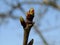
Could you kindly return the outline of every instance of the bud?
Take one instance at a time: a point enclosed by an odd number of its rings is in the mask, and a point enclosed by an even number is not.
[[[28,13],[27,11],[26,19],[30,21],[32,21],[34,17],[34,9],[32,7],[29,11]]]
[[[23,27],[24,29],[26,26],[26,24],[22,16],[20,16],[20,20],[21,24]]]
[[[27,44],[29,45],[33,45],[34,40],[33,39]]]

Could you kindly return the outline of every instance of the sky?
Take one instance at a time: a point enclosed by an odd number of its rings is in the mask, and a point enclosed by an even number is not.
[[[48,7],[48,11],[44,14],[45,16],[43,17],[43,19],[40,20],[39,18],[38,21],[40,21],[41,22],[41,26],[37,27],[42,30],[41,31],[45,39],[45,38],[49,45],[59,45],[60,44],[60,37],[59,34],[60,34],[60,15],[59,15],[60,14],[60,11],[59,11],[53,8],[53,7]],[[16,19],[15,21],[15,20],[9,17],[9,18],[6,18],[7,20],[6,21],[8,21],[6,24],[5,22],[2,25],[0,25],[0,45],[23,45],[23,33],[24,31],[23,31],[23,27],[21,26],[20,21]],[[33,45],[40,45],[41,44],[41,45],[44,45],[42,39],[38,36],[38,34],[35,32],[35,30],[33,29],[33,26],[31,30],[30,35],[29,35],[29,42],[32,38],[34,39],[34,44]],[[28,5],[28,4],[27,5],[22,5],[23,8],[23,7],[26,13],[32,7],[35,9],[36,14],[35,14],[34,22],[36,17],[38,18],[37,16],[37,13],[38,13],[37,11],[39,11],[40,12],[40,10],[38,10],[42,8],[43,9],[43,7],[40,7],[39,5]],[[4,3],[4,0],[0,0],[0,13],[5,13],[11,10],[11,7],[7,5]],[[21,12],[21,10],[18,9],[16,9],[13,11],[13,14],[14,16],[21,16],[24,17],[25,20],[25,15]],[[25,0],[20,0],[21,2]],[[56,19],[57,15],[58,15],[58,18]],[[10,2],[10,0],[9,1],[7,0],[8,2]],[[55,27],[55,26],[58,26],[58,27]],[[51,27],[52,29],[50,29]],[[47,23],[47,22],[49,22]],[[14,2],[14,1],[13,1]],[[15,4],[15,3],[14,3]],[[37,23],[37,22],[36,22]],[[53,28],[52,27],[53,27]],[[54,27],[55,27],[55,28]]]

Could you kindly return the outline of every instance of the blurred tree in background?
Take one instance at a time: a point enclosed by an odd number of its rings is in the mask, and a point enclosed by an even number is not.
[[[0,45],[10,45],[8,44],[13,45],[15,44],[13,43],[16,43],[16,45],[22,45],[22,43],[21,43],[23,40],[22,36],[23,38],[22,33],[24,32],[21,32],[23,29],[20,24],[19,20],[20,16],[24,16],[22,17],[27,18],[25,16],[27,11],[31,8],[34,8],[35,12],[35,15],[34,20],[35,24],[31,30],[31,35],[30,33],[31,38],[29,38],[29,41],[32,37],[34,40],[34,45],[59,45],[60,43],[60,38],[59,40],[60,36],[59,37],[60,32],[59,29],[60,31],[60,7],[59,3],[60,5],[60,0],[0,0],[0,34],[1,38],[0,36],[1,42],[0,40],[1,44]],[[19,42],[20,43],[16,42],[13,42],[13,41],[8,39],[13,39],[15,36],[14,35],[18,36],[16,38],[16,40],[14,38],[14,41],[16,41],[17,39]],[[7,39],[7,41],[3,41],[6,39]],[[11,33],[12,34],[9,33],[10,31]],[[12,41],[12,42],[8,42],[11,41]]]

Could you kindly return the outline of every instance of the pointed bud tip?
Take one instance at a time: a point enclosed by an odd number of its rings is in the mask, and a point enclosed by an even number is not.
[[[20,21],[24,21],[24,20],[22,16],[20,16]]]
[[[20,20],[21,24],[23,27],[24,29],[26,26],[26,24],[24,18],[21,16],[20,15]]]
[[[32,16],[34,13],[34,8],[31,8],[29,11],[29,12]]]

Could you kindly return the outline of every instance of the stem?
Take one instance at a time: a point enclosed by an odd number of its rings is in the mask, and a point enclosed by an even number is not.
[[[29,36],[30,30],[31,29],[26,28],[28,29],[24,29],[24,40],[23,45],[27,45]]]

